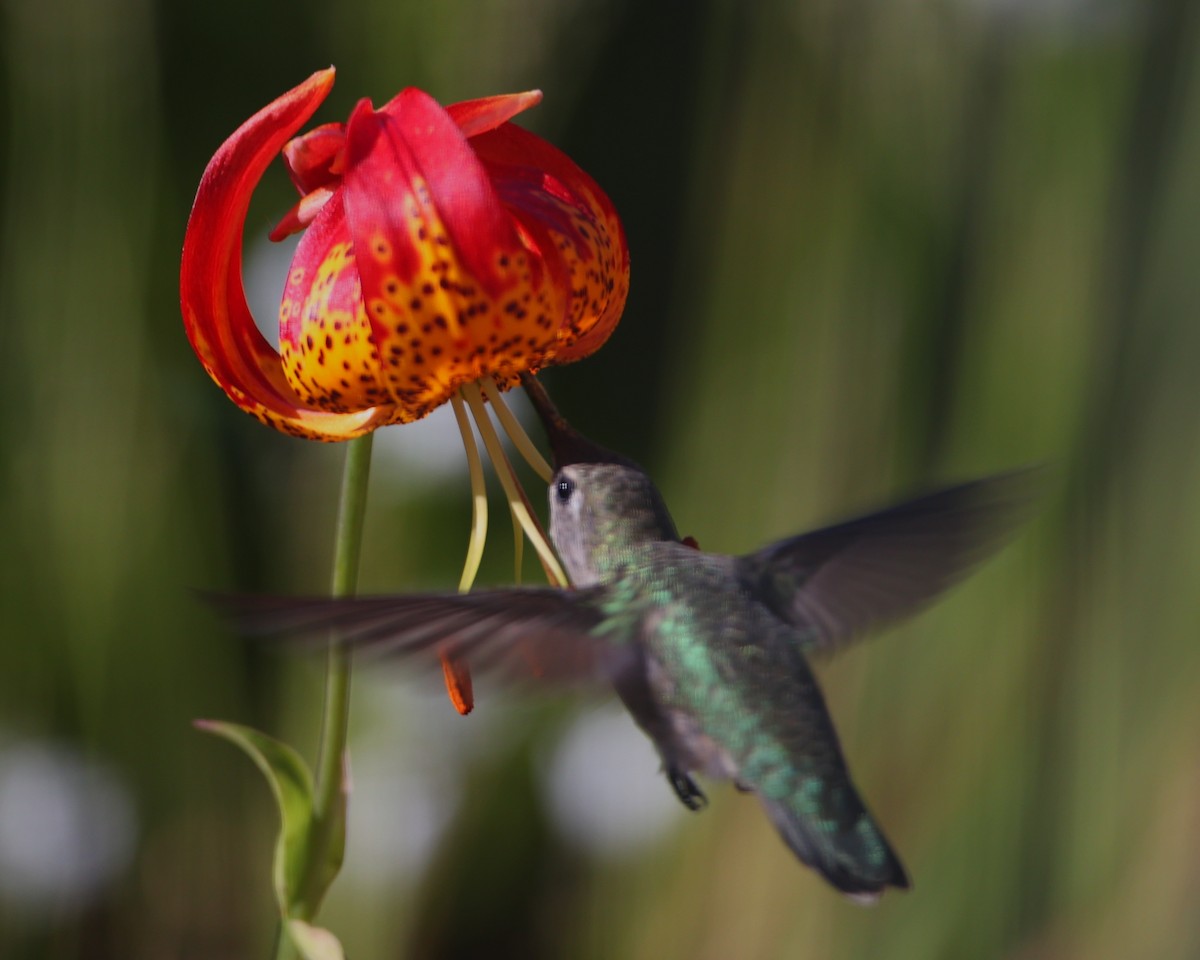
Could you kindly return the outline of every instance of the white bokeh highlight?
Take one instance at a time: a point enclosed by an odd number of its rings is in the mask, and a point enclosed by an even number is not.
[[[124,869],[131,859],[137,835],[137,821],[130,792],[111,768],[69,746],[37,741],[19,741],[0,746],[0,901],[9,903],[23,912],[37,913],[81,908],[101,893]]]
[[[636,854],[668,835],[682,818],[684,810],[661,773],[661,762],[652,745],[620,705],[615,703],[581,714],[565,732],[546,764],[544,778],[548,806],[555,825],[567,841],[599,859],[620,859]]]
[[[468,765],[482,754],[496,750],[508,733],[510,708],[492,701],[464,720],[451,707],[436,675],[402,679],[384,669],[362,672],[356,692],[356,711],[362,721],[351,740],[351,810],[345,869],[346,882],[374,890],[384,885],[414,881],[421,876],[461,806]]]

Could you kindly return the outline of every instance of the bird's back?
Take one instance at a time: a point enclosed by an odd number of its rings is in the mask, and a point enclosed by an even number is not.
[[[625,571],[631,588],[639,591],[652,613],[647,616],[643,641],[651,692],[675,739],[668,747],[685,768],[734,779],[739,785],[758,794],[773,822],[793,851],[846,893],[872,898],[888,885],[908,886],[906,873],[863,804],[850,778],[821,692],[800,650],[803,637],[767,609],[735,575],[733,558],[697,552],[679,544],[649,544]]]

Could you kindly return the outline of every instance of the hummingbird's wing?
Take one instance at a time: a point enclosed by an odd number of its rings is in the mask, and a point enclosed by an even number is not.
[[[621,649],[598,638],[591,632],[605,620],[598,604],[606,591],[598,587],[581,590],[545,588],[511,588],[459,594],[405,594],[343,598],[214,595],[207,597],[217,611],[241,631],[256,635],[288,635],[326,641],[331,637],[372,658],[403,657],[433,666],[439,655],[465,659],[477,671],[493,669],[510,676],[569,680],[612,676],[620,667]]]
[[[1034,490],[1034,471],[1024,470],[965,483],[922,496],[872,514],[778,542],[736,560],[740,580],[779,616],[802,631],[806,648],[827,649],[846,643],[870,628],[912,614],[965,577],[1007,540],[1020,519],[1029,512]]]

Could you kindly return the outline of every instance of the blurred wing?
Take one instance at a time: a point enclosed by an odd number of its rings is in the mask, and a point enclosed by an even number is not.
[[[597,607],[604,588],[571,591],[546,588],[516,588],[460,594],[421,594],[336,598],[218,595],[207,597],[216,610],[242,632],[255,635],[292,635],[341,642],[372,658],[409,658],[432,667],[441,654],[465,659],[474,671],[496,670],[507,675],[569,680],[612,676],[617,669],[621,651],[591,635],[604,618]]]
[[[737,561],[741,580],[782,618],[803,631],[805,649],[828,649],[847,642],[873,627],[913,614],[963,578],[1003,545],[1029,511],[1034,491],[1034,471],[1024,470],[947,488],[850,521],[775,543]]]

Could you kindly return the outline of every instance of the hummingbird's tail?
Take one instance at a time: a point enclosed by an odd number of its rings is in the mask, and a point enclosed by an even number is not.
[[[889,886],[907,889],[910,883],[904,868],[879,828],[856,796],[857,816],[850,820],[814,816],[810,807],[812,797],[802,791],[790,798],[781,800],[761,799],[769,816],[790,848],[806,864],[820,872],[829,882],[852,899],[864,904],[873,904]]]

